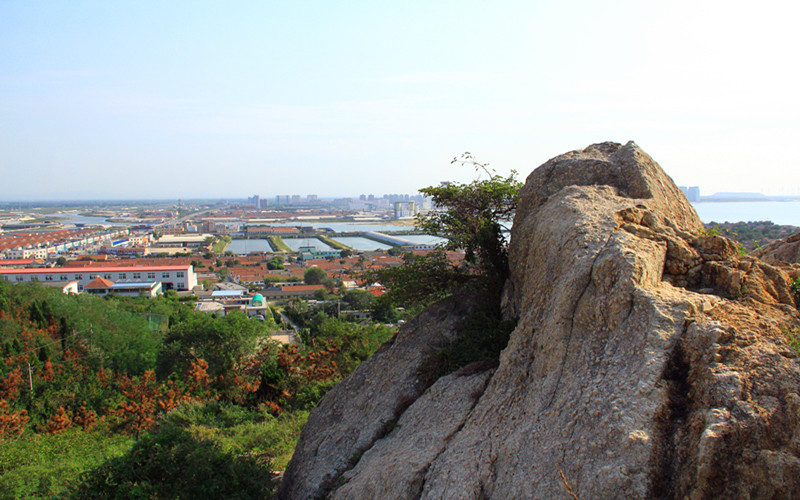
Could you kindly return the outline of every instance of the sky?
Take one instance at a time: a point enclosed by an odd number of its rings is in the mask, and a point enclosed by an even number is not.
[[[252,2],[44,1],[0,1],[0,201],[100,199],[233,198],[294,194],[332,197],[409,192],[444,181],[468,182],[477,174],[470,168],[450,161],[466,151],[503,174],[516,169],[521,179],[550,158],[597,142],[633,140],[654,158],[679,185],[700,185],[703,195],[726,190],[800,195],[800,159],[792,152],[800,137],[799,3],[788,1],[528,1],[256,1]]]

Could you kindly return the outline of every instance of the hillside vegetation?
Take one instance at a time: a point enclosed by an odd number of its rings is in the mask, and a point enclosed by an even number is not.
[[[201,491],[215,496],[251,498],[271,495],[272,471],[281,469],[288,460],[308,412],[325,392],[394,333],[383,326],[357,324],[327,316],[324,311],[308,311],[317,318],[309,324],[306,346],[281,346],[268,339],[275,323],[256,321],[235,312],[219,318],[196,312],[174,296],[153,299],[99,298],[83,294],[69,296],[34,283],[21,285],[0,282],[0,490],[10,497],[70,496],[102,498],[119,497],[190,497]]]
[[[722,222],[724,223],[713,222],[705,224],[706,230],[712,232],[728,237],[742,244],[745,249],[749,251],[794,234],[800,232],[800,227],[788,225],[777,225],[770,221],[751,221],[749,222]]]

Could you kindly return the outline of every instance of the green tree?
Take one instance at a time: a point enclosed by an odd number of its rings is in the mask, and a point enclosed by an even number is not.
[[[324,279],[328,277],[326,272],[322,269],[318,267],[309,267],[304,273],[304,282],[310,285],[317,284],[321,284]]]
[[[404,254],[405,252],[402,247],[397,246],[393,246],[387,250],[388,255],[395,256],[399,256]]]
[[[452,183],[420,189],[420,192],[430,197],[437,209],[417,216],[417,226],[427,233],[447,238],[443,248],[450,250],[462,249],[465,253],[465,260],[471,271],[481,276],[490,296],[498,305],[503,286],[509,275],[508,254],[508,243],[504,233],[508,228],[515,212],[521,186],[514,171],[507,177],[499,175],[484,164],[478,163],[470,153],[465,153],[460,159],[454,158],[453,163],[471,164],[479,174],[479,178],[467,184]],[[488,178],[480,179],[484,173]]]
[[[249,320],[244,314],[234,311],[221,318],[198,314],[191,316],[171,329],[164,341],[163,350],[159,353],[157,363],[157,374],[163,379],[171,373],[185,373],[193,359],[202,358],[209,364],[208,373],[212,378],[222,375],[230,375],[235,365],[254,352],[258,337],[266,335],[267,330],[263,322]]]
[[[276,255],[267,261],[267,270],[281,270],[285,269],[284,261],[282,256]]]
[[[364,290],[350,290],[344,293],[343,300],[349,308],[360,310],[365,310],[371,308],[376,298],[374,295]]]
[[[371,307],[372,320],[377,322],[388,323],[393,323],[400,319],[396,308],[388,295],[384,294],[377,298],[373,303]]]
[[[381,283],[389,289],[386,300],[400,306],[414,308],[422,307],[439,300],[462,288],[469,282],[474,280],[476,276],[456,267],[450,263],[445,252],[441,250],[437,250],[424,255],[418,255],[410,253],[405,254],[403,258],[403,265],[366,272],[363,276],[366,281]]]

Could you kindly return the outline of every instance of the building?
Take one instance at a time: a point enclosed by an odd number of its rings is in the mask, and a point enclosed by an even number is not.
[[[42,282],[42,284],[48,287],[58,289],[65,294],[75,294],[79,293],[77,281],[72,281],[70,282]]]
[[[138,297],[146,296],[151,298],[162,293],[162,286],[160,282],[137,282],[115,283],[109,280],[103,278],[97,277],[84,287],[84,292],[101,296],[112,294],[127,296]]]
[[[397,219],[406,218],[415,216],[418,212],[415,201],[395,201],[394,204],[394,218]]]
[[[263,296],[265,299],[278,300],[284,300],[294,298],[306,298],[313,297],[315,292],[318,290],[324,290],[324,285],[300,285],[286,285],[269,287],[263,291]]]
[[[272,314],[266,301],[262,295],[258,293],[252,296],[247,295],[241,290],[215,290],[211,296],[211,301],[204,301],[198,302],[195,310],[203,312],[220,314],[224,315],[232,311],[240,311],[249,317],[261,320],[265,320],[268,314]]]
[[[690,202],[700,202],[700,190],[699,186],[693,186],[689,187],[685,186],[678,186],[685,195]]]
[[[174,265],[172,266],[125,266],[71,267],[31,269],[0,269],[0,279],[18,283],[36,281],[47,283],[78,281],[78,291],[83,291],[86,286],[99,277],[117,284],[126,283],[147,283],[160,282],[163,290],[171,290],[185,291],[192,290],[197,284],[197,277],[191,265]]]
[[[206,241],[213,236],[209,234],[181,234],[169,235],[170,234],[162,236],[152,246],[156,248],[182,248],[186,249],[191,248],[198,248],[206,245]]]
[[[298,250],[298,259],[302,261],[318,259],[333,258],[337,258],[341,257],[342,250],[335,249],[327,250],[319,250],[313,246],[301,246]]]

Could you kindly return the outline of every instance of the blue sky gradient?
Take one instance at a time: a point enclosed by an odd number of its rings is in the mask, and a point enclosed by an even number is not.
[[[280,2],[25,2],[12,0],[0,3],[0,200],[236,197],[284,194],[348,196],[364,193],[406,193],[445,180],[469,181],[474,171],[449,164],[451,158],[468,150],[503,173],[515,168],[523,177],[552,156],[596,142],[634,140],[655,158],[679,184],[700,185],[704,191],[761,191],[773,194],[800,193],[797,159],[791,152],[800,132],[800,70],[795,62],[800,33],[793,25],[799,8],[790,2],[743,3],[708,1],[644,2],[532,1]]]

